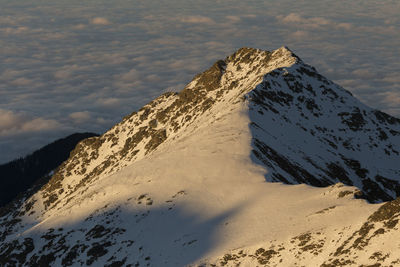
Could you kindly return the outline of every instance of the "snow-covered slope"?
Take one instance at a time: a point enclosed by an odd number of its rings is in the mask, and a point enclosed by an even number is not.
[[[100,137],[87,139],[79,144],[68,159],[56,172],[48,184],[30,198],[23,197],[2,211],[0,231],[0,265],[51,266],[136,266],[233,265],[332,266],[379,263],[386,265],[400,263],[398,220],[400,206],[397,200],[383,204],[368,204],[361,196],[372,202],[395,199],[400,192],[400,170],[397,165],[400,148],[400,120],[363,105],[347,91],[322,76],[312,67],[304,63],[287,48],[283,47],[272,52],[243,48],[199,75],[180,92],[164,94],[129,116]]]

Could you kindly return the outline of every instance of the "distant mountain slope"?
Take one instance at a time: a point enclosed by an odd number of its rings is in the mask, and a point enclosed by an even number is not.
[[[164,94],[125,118],[103,135],[86,139],[80,142],[45,185],[35,195],[12,202],[0,217],[0,265],[43,266],[220,266],[254,265],[277,266],[388,266],[400,263],[399,200],[374,205],[353,196],[362,196],[371,202],[380,202],[396,198],[399,192],[400,121],[384,113],[365,106],[344,89],[325,78],[284,46],[272,52],[243,47],[224,60],[219,60],[209,69],[195,77],[181,92]]]
[[[51,171],[55,170],[60,164],[68,158],[70,153],[74,148],[78,142],[84,139],[99,135],[92,133],[76,133],[55,141],[39,149],[28,156],[0,165],[0,206],[5,205],[19,194],[25,191],[29,188],[39,179],[46,175]]]

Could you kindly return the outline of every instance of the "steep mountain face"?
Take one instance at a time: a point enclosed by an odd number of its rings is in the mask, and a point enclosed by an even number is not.
[[[290,184],[304,183],[316,186],[325,186],[340,182],[358,187],[363,193],[365,198],[372,202],[394,200],[400,193],[400,171],[397,165],[400,158],[400,120],[379,111],[370,108],[361,103],[347,91],[318,74],[314,68],[299,62],[287,68],[279,68],[265,75],[263,82],[249,93],[251,125],[254,139],[254,154],[270,171],[267,176],[267,181],[278,181]]]
[[[396,198],[400,192],[400,170],[397,165],[400,148],[400,120],[366,106],[341,87],[328,80],[284,47],[271,52],[248,48],[242,48],[224,60],[217,61],[211,68],[195,77],[181,92],[164,94],[125,118],[102,136],[81,141],[43,188],[31,197],[21,199],[1,212],[0,265],[33,265],[74,266],[91,265],[120,266],[228,265],[243,264],[329,266],[378,263],[393,264],[400,261],[400,255],[395,253],[400,241],[393,241],[391,246],[382,251],[382,245],[398,235],[397,223],[400,212]],[[371,205],[360,199],[354,199],[354,195],[375,202],[394,200],[385,204]],[[292,186],[284,184],[304,184]]]
[[[93,137],[99,135],[92,133],[76,133],[63,138],[59,139],[37,150],[28,156],[0,165],[0,207],[5,205],[8,203],[19,194],[24,192],[35,184],[38,183],[42,185],[48,182],[50,178],[48,174],[55,169],[64,161],[68,159],[70,153],[74,148],[78,142],[86,138]]]

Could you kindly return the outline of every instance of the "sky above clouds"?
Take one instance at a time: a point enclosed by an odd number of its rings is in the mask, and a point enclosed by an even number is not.
[[[117,0],[113,1],[95,0],[70,0],[66,1],[42,0],[0,0],[0,163],[25,155],[56,139],[75,132],[90,131],[102,133],[120,120],[124,116],[136,110],[164,91],[179,91],[198,73],[203,71],[218,59],[222,59],[244,46],[270,50],[286,45],[305,61],[314,66],[324,75],[346,88],[366,104],[400,118],[400,1],[342,0],[277,1],[201,0]]]

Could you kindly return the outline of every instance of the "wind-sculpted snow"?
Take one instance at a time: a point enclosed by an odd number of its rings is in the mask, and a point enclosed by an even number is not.
[[[400,262],[395,245],[384,251],[377,250],[375,239],[384,242],[397,235],[397,200],[385,204],[371,205],[358,197],[373,202],[394,200],[400,192],[400,171],[397,165],[400,148],[400,120],[363,105],[347,91],[325,78],[286,48],[282,47],[272,52],[244,47],[197,76],[179,93],[166,93],[125,118],[102,136],[86,139],[78,144],[69,157],[55,172],[51,179],[35,195],[26,194],[0,211],[0,265],[11,266],[143,266],[224,265],[249,264],[292,266],[297,263],[309,266],[337,266],[359,262],[363,264]],[[363,248],[363,256],[357,259],[358,248]]]

